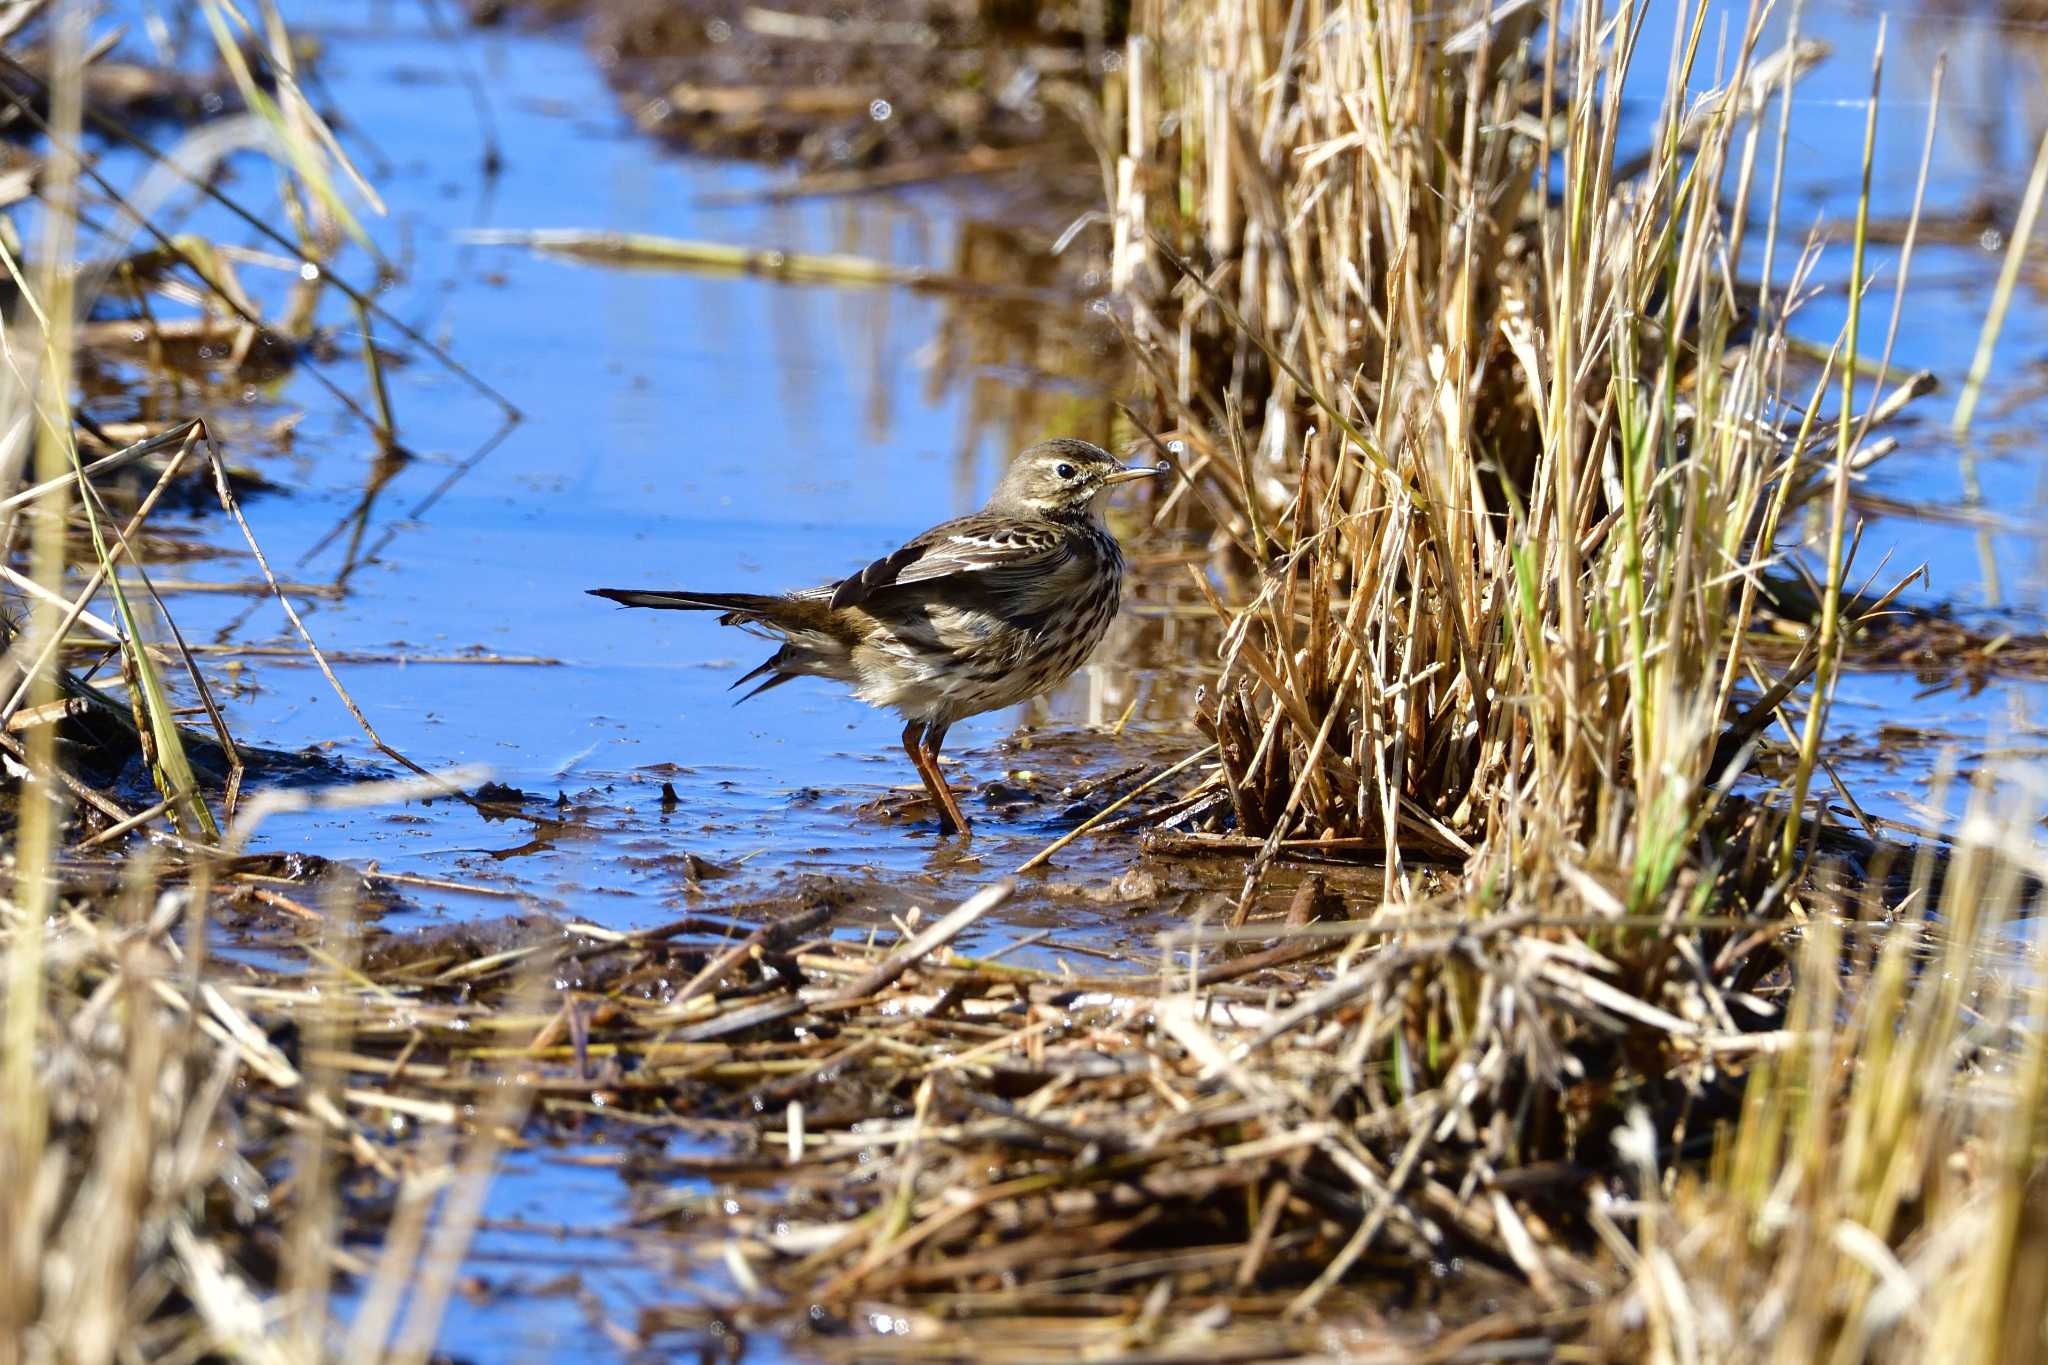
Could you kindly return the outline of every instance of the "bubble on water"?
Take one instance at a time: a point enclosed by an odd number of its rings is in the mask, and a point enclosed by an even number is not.
[[[882,99],[877,99],[871,102],[868,112],[873,121],[882,122],[888,120],[894,111],[889,101]]]

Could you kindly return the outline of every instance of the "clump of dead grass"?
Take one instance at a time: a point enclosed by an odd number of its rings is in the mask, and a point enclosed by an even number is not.
[[[1487,933],[1432,955],[1413,989],[1429,1027],[1385,1059],[1420,1095],[1373,1094],[1358,1127],[1404,1134],[1385,1171],[1456,1170],[1454,1208],[1489,1210],[1492,1257],[1556,1309],[1601,1290],[1591,1236],[1636,1277],[1626,1309],[1603,1320],[1620,1355],[1739,1360],[1776,1334],[1851,1359],[1964,1343],[1985,1360],[2023,1344],[1990,1324],[2039,1319],[2013,1268],[2037,1253],[2023,1207],[2040,1167],[2039,1096],[2022,1085],[1988,1118],[1983,1035],[1961,1048],[1950,995],[1911,965],[1923,949],[1958,965],[1990,950],[1976,926],[2022,918],[2039,843],[2028,829],[1965,829],[1938,932],[1925,918],[1930,882],[1899,883],[1874,842],[1828,832],[1834,802],[1861,818],[1825,763],[1828,698],[1860,627],[1880,620],[1901,583],[1858,574],[1848,486],[1890,448],[1872,433],[1931,383],[1887,374],[1915,232],[1907,225],[1889,324],[1867,320],[1865,237],[1883,43],[1878,44],[1849,268],[1849,319],[1819,365],[1798,365],[1791,331],[1821,246],[1783,238],[1776,213],[1795,79],[1819,54],[1807,43],[1763,52],[1764,7],[1716,47],[1702,6],[1413,8],[1222,1],[1137,7],[1120,102],[1113,268],[1134,351],[1153,379],[1147,437],[1174,445],[1219,563],[1198,581],[1225,627],[1220,675],[1201,716],[1217,742],[1211,822],[1259,840],[1247,878],[1301,846],[1384,859],[1392,878],[1381,922],[1408,922],[1401,868],[1420,854],[1464,868],[1446,911]],[[1647,23],[1674,27],[1663,105],[1647,125],[1624,117],[1621,94]],[[1731,794],[1767,733],[1790,758],[1750,798]],[[1660,1195],[1725,1125],[1725,1158],[1674,1202]],[[1811,603],[1791,658],[1757,625]],[[1560,1162],[1579,1184],[1557,1203],[1519,1198]],[[1843,933],[1861,1012],[1836,1029]],[[1371,1010],[1323,1040],[1341,1050],[1381,1028]],[[1353,1242],[1388,1249],[1400,1234],[1384,1219],[1359,1223]],[[1584,995],[1543,990],[1552,963],[1568,963]],[[1357,961],[1401,962],[1406,938],[1357,949]],[[1979,1255],[1956,1253],[1987,1217],[2000,1233]],[[1769,1331],[1744,1316],[1767,1289]],[[1901,1094],[1937,1107],[1918,1125]],[[1371,1088],[1355,1068],[1329,1085]]]
[[[1919,858],[1905,912],[1886,922],[1868,896],[1854,918],[1816,917],[1800,951],[1800,994],[1750,1077],[1740,1118],[1717,1131],[1711,1162],[1665,1177],[1668,1158],[1645,1123],[1624,1146],[1643,1173],[1640,1200],[1615,1205],[1603,1234],[1633,1283],[1603,1316],[1596,1335],[1616,1354],[1671,1360],[1833,1360],[1997,1362],[2037,1359],[2047,1347],[2041,1269],[2048,1242],[2040,1205],[2048,1136],[2048,1043],[2040,1026],[2048,1005],[2048,961],[2039,922],[2045,861],[2037,834],[1986,788],[1975,801],[1950,859]]]
[[[1728,45],[1721,69],[1700,71],[1702,9],[1574,10],[1552,31],[1540,6],[1433,13],[1246,2],[1139,9],[1117,177],[1115,277],[1130,305],[1132,342],[1157,380],[1153,403],[1236,565],[1212,723],[1242,832],[1277,841],[1292,835],[1374,839],[1391,869],[1416,847],[1634,869],[1630,909],[1655,905],[1737,771],[1729,759],[1789,699],[1799,759],[1785,799],[1797,811],[1825,780],[1816,762],[1828,684],[1854,622],[1840,616],[1853,546],[1842,500],[1847,480],[1881,454],[1870,429],[1926,382],[1845,381],[1839,360],[1872,340],[1856,313],[1818,373],[1791,366],[1786,332],[1804,294],[1810,251],[1784,286],[1736,287],[1752,215],[1764,218],[1765,258],[1795,254],[1778,235],[1764,118],[1811,54],[1760,51],[1761,15]],[[1818,682],[1792,699],[1775,693],[1750,638],[1791,507],[1820,496],[1816,627],[1782,678]],[[1645,24],[1676,23],[1671,78],[1653,122],[1625,121],[1618,98]],[[1617,147],[1646,136],[1651,152],[1625,177]],[[1859,236],[1852,293],[1864,288]]]

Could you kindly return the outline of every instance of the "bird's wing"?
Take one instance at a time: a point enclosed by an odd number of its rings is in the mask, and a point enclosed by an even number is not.
[[[1070,553],[1066,539],[1056,525],[976,515],[945,523],[928,531],[838,583],[811,591],[821,596],[829,592],[832,608],[858,606],[885,588],[973,574],[999,578],[1015,573],[1039,573]]]

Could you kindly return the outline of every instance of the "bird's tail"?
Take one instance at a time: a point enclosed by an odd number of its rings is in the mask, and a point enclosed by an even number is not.
[[[706,610],[732,612],[761,616],[771,615],[786,599],[777,596],[737,593],[704,593],[675,590],[645,590],[602,588],[587,590],[592,594],[631,607],[678,610]]]
[[[735,688],[765,677],[765,681],[739,699],[744,700],[801,676],[821,676],[851,680],[849,656],[855,638],[824,599],[739,593],[701,593],[677,590],[593,589],[591,593],[626,606],[676,610],[701,610],[721,612],[720,623],[737,626],[754,634],[785,642],[775,654],[731,685]]]

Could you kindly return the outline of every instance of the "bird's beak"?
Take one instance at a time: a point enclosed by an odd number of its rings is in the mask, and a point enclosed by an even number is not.
[[[1154,465],[1131,466],[1119,469],[1105,476],[1104,483],[1108,486],[1153,477],[1167,472],[1169,467],[1164,461]]]

